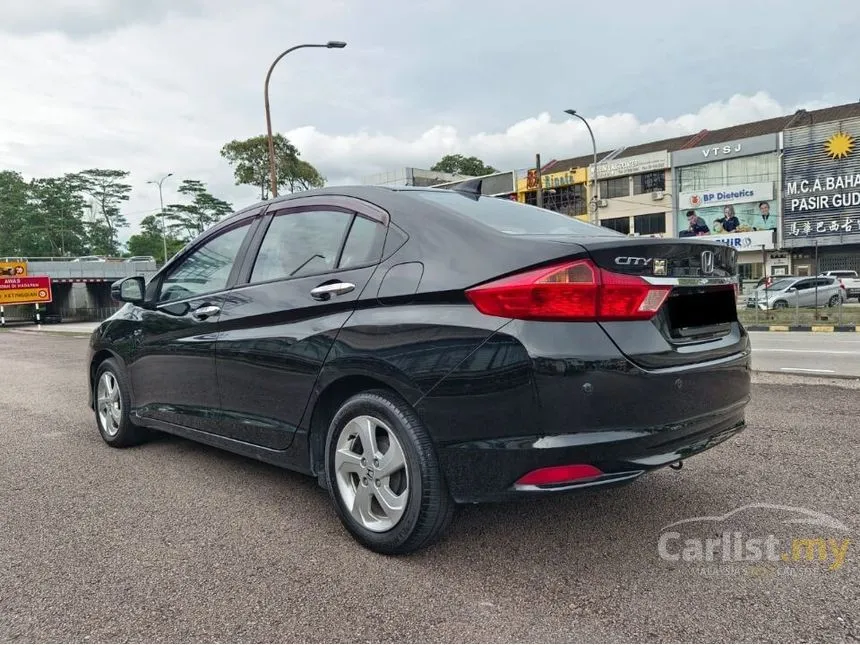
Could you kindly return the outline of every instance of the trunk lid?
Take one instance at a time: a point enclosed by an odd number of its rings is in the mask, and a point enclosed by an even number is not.
[[[639,276],[654,284],[672,285],[672,291],[657,315],[649,321],[613,322],[600,323],[609,337],[630,360],[646,369],[668,368],[719,359],[747,351],[749,344],[747,335],[737,318],[737,250],[722,244],[699,239],[624,238],[594,238],[577,242],[583,245],[596,265],[611,272]]]

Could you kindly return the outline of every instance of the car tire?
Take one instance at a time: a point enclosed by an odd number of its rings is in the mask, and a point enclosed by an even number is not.
[[[834,295],[829,299],[828,303],[828,307],[835,307],[839,304],[840,300],[840,296],[836,295]]]
[[[773,309],[783,309],[788,307],[788,303],[786,301],[780,300],[776,301],[773,305]]]
[[[123,448],[141,444],[147,437],[146,430],[132,423],[129,413],[131,404],[129,383],[124,371],[115,359],[107,359],[100,364],[96,372],[93,391],[96,423],[103,440],[111,447]]]
[[[354,395],[342,404],[330,423],[326,443],[325,477],[330,496],[341,522],[354,539],[368,549],[386,555],[406,555],[427,547],[445,533],[453,518],[454,502],[450,497],[432,440],[416,413],[400,396],[386,390],[373,390]],[[365,441],[372,445],[365,449]]]

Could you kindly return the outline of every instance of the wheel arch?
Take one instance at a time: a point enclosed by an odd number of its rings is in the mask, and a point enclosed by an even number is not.
[[[91,359],[88,371],[89,375],[90,403],[92,406],[94,403],[95,381],[95,376],[99,366],[105,361],[109,359],[114,359],[122,366],[126,365],[117,353],[106,348],[101,348],[94,353]]]
[[[308,460],[311,473],[319,478],[323,477],[325,445],[329,423],[345,400],[356,394],[370,390],[387,390],[401,397],[411,405],[422,397],[422,391],[404,375],[393,373],[389,366],[389,370],[369,372],[364,370],[346,371],[338,369],[323,369],[318,380],[314,393],[305,413],[307,419],[308,437]]]

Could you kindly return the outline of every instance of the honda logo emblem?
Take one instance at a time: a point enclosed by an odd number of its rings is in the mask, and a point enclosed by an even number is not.
[[[701,255],[701,269],[704,274],[711,274],[714,272],[715,264],[714,251],[704,251]]]

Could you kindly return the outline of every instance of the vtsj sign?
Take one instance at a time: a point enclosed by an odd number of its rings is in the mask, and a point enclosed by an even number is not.
[[[759,201],[771,201],[774,197],[774,187],[772,182],[730,186],[707,190],[679,193],[679,205],[680,209],[694,208],[701,208]]]
[[[742,233],[717,235],[708,236],[706,240],[719,242],[741,251],[771,250],[775,249],[774,234],[774,230],[768,230],[764,231],[755,231]]]

